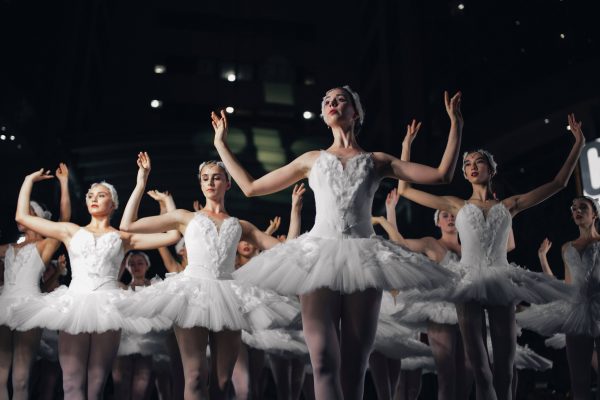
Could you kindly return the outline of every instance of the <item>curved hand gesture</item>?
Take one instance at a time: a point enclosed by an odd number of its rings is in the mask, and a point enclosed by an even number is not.
[[[162,192],[161,192],[157,190],[151,190],[147,192],[149,196],[160,203],[164,203],[171,195],[168,191]]]
[[[145,175],[148,175],[151,169],[151,161],[148,153],[146,152],[140,152],[139,154],[138,152],[137,164],[139,169],[144,172]]]
[[[572,113],[568,115],[568,121],[571,133],[574,135],[576,140],[580,139],[581,140],[585,141],[585,139],[583,133],[581,129],[582,124],[581,121],[577,121],[575,117],[574,113]]]
[[[58,257],[57,262],[57,268],[60,275],[66,275],[66,271],[67,265],[66,256],[63,254],[62,254]]]
[[[400,196],[400,195],[395,187],[388,194],[385,201],[386,209],[395,209],[396,206],[399,200]]]
[[[58,180],[62,183],[67,183],[68,181],[69,171],[67,166],[63,163],[59,163],[59,165],[57,169],[56,170],[55,174]]]
[[[306,189],[303,183],[300,184],[296,184],[293,189],[292,198],[292,208],[298,209],[301,210],[303,205],[303,195],[306,191]]]
[[[202,206],[199,200],[194,200],[193,204],[193,208],[195,212],[201,211],[203,207]]]
[[[228,124],[226,115],[224,110],[220,110],[220,118],[215,112],[211,112],[211,120],[213,128],[215,132],[214,142],[215,144],[220,143],[225,143],[227,139],[228,128]]]
[[[44,170],[42,167],[41,169],[28,175],[26,178],[31,180],[34,183],[40,181],[49,179],[53,178],[53,175],[51,175],[49,170]]]
[[[406,134],[404,139],[403,144],[406,144],[411,145],[420,129],[422,122],[417,122],[414,118],[411,123],[407,125],[407,127]]]
[[[270,220],[269,221],[269,225],[265,231],[266,234],[271,235],[276,232],[279,228],[281,223],[281,217],[277,216]]]
[[[461,104],[462,93],[460,91],[455,94],[451,99],[448,93],[446,90],[444,93],[444,99],[446,110],[451,120],[459,122],[462,122],[463,120],[460,108]]]
[[[546,255],[550,249],[552,245],[552,242],[547,238],[545,238],[540,245],[538,252],[539,255]]]

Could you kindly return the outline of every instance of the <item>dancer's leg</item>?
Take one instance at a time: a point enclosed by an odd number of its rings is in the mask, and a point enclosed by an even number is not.
[[[168,334],[166,339],[167,347],[169,351],[172,381],[172,392],[171,394],[173,399],[182,399],[184,396],[184,388],[185,384],[182,361],[177,340],[173,329]]]
[[[566,342],[567,358],[569,365],[569,369],[571,381],[571,390],[573,400],[589,400],[591,391],[590,368],[591,361],[594,343],[594,339],[590,337],[581,335],[566,335]]]
[[[152,356],[144,356],[139,354],[133,355],[133,371],[131,389],[131,400],[143,400],[147,399],[150,393],[153,375],[152,370]]]
[[[512,389],[514,360],[516,352],[516,335],[515,308],[513,304],[508,306],[492,306],[488,307],[491,340],[493,348],[494,362],[494,369],[493,378],[495,390],[498,400],[510,400],[512,397]]]
[[[211,376],[209,388],[210,396],[210,400],[227,400],[232,388],[232,374],[238,355],[241,344],[241,331],[222,330],[218,332],[210,332],[211,364]]]
[[[102,333],[95,333],[91,334],[89,356],[87,368],[87,400],[102,399],[105,385],[108,377],[111,372],[114,361],[116,357],[120,341],[121,331],[110,330]]]
[[[54,400],[55,398],[57,385],[60,379],[60,366],[58,362],[53,362],[41,359],[38,366],[40,372],[39,377],[40,377],[34,398],[41,400]]]
[[[278,400],[291,400],[291,360],[277,355],[269,355],[269,364],[276,387],[277,397]]]
[[[232,376],[232,381],[234,388],[236,400],[248,400],[250,397],[250,379],[248,346],[243,343],[242,342],[234,368]]]
[[[113,395],[115,399],[130,399],[131,395],[131,386],[133,370],[133,356],[117,356],[112,367]]]
[[[390,372],[388,369],[388,361],[386,356],[374,350],[369,357],[369,366],[372,380],[374,384],[378,399],[382,400],[391,399],[393,391],[390,381]]]
[[[319,400],[334,400],[343,398],[340,377],[340,343],[338,335],[339,324],[341,315],[341,293],[323,288],[301,296],[301,310],[304,336],[309,350],[313,373],[315,398]]]
[[[455,400],[457,380],[457,374],[455,358],[456,358],[456,348],[458,327],[446,324],[439,324],[430,322],[428,326],[428,332],[429,344],[434,358],[437,371],[438,393],[438,400]]]
[[[65,400],[82,400],[86,399],[86,391],[85,393],[87,374],[87,370],[91,339],[91,335],[84,333],[73,335],[63,332],[59,332],[59,361],[61,366],[63,377],[63,391]]]
[[[459,325],[466,353],[472,366],[476,388],[476,395],[477,399],[495,400],[497,399],[493,384],[493,378],[489,363],[486,347],[482,332],[483,314],[482,306],[476,302],[469,302],[456,305],[457,310]]]
[[[8,391],[8,382],[12,361],[12,355],[13,343],[12,332],[9,327],[0,324],[0,400],[9,400]]]
[[[466,354],[461,334],[457,325],[455,328],[457,333],[456,337],[455,364],[457,384],[455,385],[456,389],[456,399],[469,399],[470,397],[474,381],[473,371],[469,360]]]
[[[382,294],[381,290],[373,289],[367,289],[363,291],[342,295],[342,310],[340,336],[341,362],[341,380],[344,400],[358,400],[363,398],[365,374],[367,369],[369,356],[373,347],[378,320]]]
[[[208,374],[206,358],[206,351],[209,333],[207,329],[202,327],[184,328],[174,327],[175,333],[179,347],[182,361],[185,382],[184,395],[184,400],[194,400],[204,398],[208,398]]]
[[[301,395],[303,385],[305,378],[305,363],[303,359],[295,358],[291,360],[291,400],[299,400]]]
[[[30,373],[39,347],[42,331],[43,330],[38,328],[23,332],[14,331],[13,338],[14,349],[13,354],[12,378],[13,390],[13,400],[29,400]]]

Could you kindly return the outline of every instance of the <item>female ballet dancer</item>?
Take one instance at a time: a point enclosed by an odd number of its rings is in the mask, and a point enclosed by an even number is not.
[[[386,177],[430,184],[448,183],[452,178],[458,155],[463,124],[460,112],[460,92],[451,98],[445,93],[445,104],[451,123],[447,146],[439,166],[434,168],[414,163],[407,163],[385,153],[367,153],[359,146],[356,137],[364,120],[364,113],[358,95],[346,86],[328,90],[323,99],[321,109],[324,121],[333,134],[333,144],[326,150],[307,152],[288,164],[255,180],[239,163],[227,145],[227,120],[223,110],[219,116],[211,114],[215,135],[214,144],[223,161],[246,196],[265,195],[279,191],[304,178],[309,178],[309,183],[315,194],[317,212],[315,224],[310,232],[260,255],[236,272],[236,278],[290,295],[301,295],[302,323],[314,373],[316,399],[358,399],[363,397],[364,379],[376,329],[382,289],[403,289],[410,288],[431,289],[449,281],[450,274],[427,260],[373,234],[371,211],[373,197],[381,180]]]
[[[600,235],[597,229],[597,224],[600,213],[600,207],[595,199],[582,196],[574,198],[571,207],[572,218],[579,230],[579,237],[564,244],[561,249],[565,272],[565,282],[573,286],[574,290],[571,296],[554,302],[538,306],[533,306],[517,315],[518,322],[522,326],[547,336],[557,333],[566,333],[566,345],[573,399],[590,399],[590,366],[594,349],[598,350],[600,343],[600,275]],[[540,258],[545,271],[552,272],[544,253]],[[597,379],[600,384],[600,375],[597,371]],[[600,399],[600,393],[595,397]]]
[[[148,217],[133,221],[145,187],[145,179],[139,179],[125,209],[120,227],[126,231],[159,232],[175,228],[184,234],[189,264],[185,270],[137,293],[133,300],[123,304],[123,312],[133,316],[165,316],[174,321],[176,334],[184,369],[186,399],[196,399],[207,393],[206,370],[206,347],[210,343],[211,357],[211,375],[208,389],[211,399],[227,398],[230,389],[232,372],[240,346],[241,330],[265,329],[275,325],[286,324],[297,315],[297,311],[282,297],[256,288],[244,285],[232,279],[237,244],[241,238],[261,249],[269,248],[279,243],[276,239],[264,233],[250,223],[228,215],[225,208],[225,194],[231,185],[229,176],[223,164],[215,161],[201,163],[198,172],[199,182],[207,202],[201,211],[195,212],[179,209],[157,216]],[[142,154],[148,161],[147,165],[140,165],[139,175],[147,175],[149,168],[149,158]],[[299,226],[290,226],[290,234],[294,237],[298,234]]]
[[[571,113],[568,118],[575,142],[565,162],[553,180],[527,193],[512,196],[501,201],[496,200],[491,189],[491,181],[497,170],[497,165],[489,152],[480,150],[465,153],[463,157],[463,174],[471,185],[473,192],[470,198],[465,200],[452,196],[436,196],[410,187],[401,182],[398,189],[399,194],[424,206],[449,212],[456,216],[456,224],[462,244],[461,260],[457,263],[450,262],[448,267],[458,273],[461,277],[451,296],[456,303],[459,324],[466,352],[473,369],[478,399],[510,399],[516,341],[515,302],[524,301],[532,303],[547,302],[560,297],[565,291],[560,281],[509,264],[506,258],[508,240],[512,218],[520,212],[545,200],[565,187],[572,173],[585,141],[580,124]],[[490,333],[496,356],[493,376],[490,368],[482,328],[483,308],[488,310],[490,318]]]
[[[43,273],[61,243],[53,238],[45,238],[38,233],[22,224],[18,224],[19,231],[24,234],[25,240],[21,243],[7,244],[0,246],[0,257],[4,257],[5,270],[4,272],[5,286],[0,298],[0,367],[0,400],[8,399],[8,376],[12,366],[12,377],[13,399],[28,399],[30,374],[40,341],[42,330],[39,325],[32,325],[26,329],[14,322],[14,306],[22,302],[30,296],[41,295],[39,283]],[[59,221],[69,221],[71,214],[70,199],[68,185],[68,169],[65,164],[61,163],[55,172],[61,188],[60,213]],[[47,219],[51,218],[51,213],[43,209],[38,203],[31,201],[26,204],[26,213]]]
[[[126,251],[150,249],[175,243],[180,237],[177,231],[154,234],[130,234],[110,227],[110,217],[118,207],[118,196],[113,186],[105,182],[93,184],[87,192],[86,203],[91,219],[88,225],[82,227],[72,223],[48,221],[40,217],[28,215],[28,206],[33,183],[51,178],[48,172],[41,169],[25,177],[19,196],[16,217],[18,223],[45,236],[59,240],[67,247],[72,268],[72,279],[68,288],[63,286],[49,294],[28,300],[26,304],[19,305],[16,309],[27,316],[21,322],[24,327],[42,326],[48,329],[59,330],[59,358],[63,374],[63,388],[65,399],[100,398],[118,348],[121,329],[143,333],[155,328],[164,328],[168,326],[168,321],[156,319],[152,320],[125,318],[116,305],[117,301],[127,298],[127,292],[119,287],[117,279],[121,262]]]

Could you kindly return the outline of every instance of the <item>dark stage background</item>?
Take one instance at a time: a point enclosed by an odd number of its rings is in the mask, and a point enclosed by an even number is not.
[[[318,116],[323,92],[333,86],[349,84],[360,93],[366,112],[366,122],[358,141],[367,150],[399,154],[406,124],[412,117],[424,121],[423,129],[415,142],[412,160],[436,166],[443,151],[449,124],[442,101],[443,90],[463,91],[464,149],[483,147],[493,152],[500,166],[495,186],[500,197],[523,192],[554,177],[572,145],[572,136],[567,130],[567,112],[576,112],[588,141],[598,138],[600,119],[600,38],[598,2],[569,0],[445,1],[392,0],[343,2],[229,1],[213,2],[181,0],[159,1],[73,0],[64,2],[0,0],[0,168],[2,175],[0,230],[2,242],[14,241],[18,234],[13,218],[18,190],[25,174],[42,167],[54,170],[60,160],[70,165],[74,223],[87,224],[84,196],[90,184],[103,179],[116,185],[123,207],[135,182],[137,151],[149,151],[154,163],[148,187],[172,191],[179,207],[191,209],[193,200],[202,198],[196,178],[199,162],[216,157],[208,113],[219,108],[234,107],[230,119],[232,148],[255,176],[278,167],[305,151],[329,146],[330,134]],[[555,244],[548,257],[555,272],[561,276],[560,244],[578,235],[567,207],[580,189],[576,176],[560,194],[514,219],[517,248],[510,255],[510,260],[539,272],[536,251],[543,237],[549,237]],[[564,353],[548,350],[536,335],[525,333],[519,340],[557,363],[550,373],[521,373],[519,398],[542,398],[552,391],[565,392],[569,385]],[[227,199],[229,212],[264,227],[274,215],[281,215],[287,228],[290,191],[249,200],[234,186]],[[398,210],[399,228],[408,238],[436,234],[431,211],[401,199]],[[37,184],[33,195],[58,213],[59,184],[53,181]],[[469,196],[469,188],[459,170],[450,186],[426,188],[432,192]],[[388,180],[379,188],[373,214],[384,214],[383,199],[396,182]],[[303,231],[311,227],[314,204],[309,192],[303,212]],[[140,216],[159,212],[158,208],[150,198],[143,201]],[[434,379],[426,378],[421,399],[434,398]],[[157,255],[152,251],[153,273],[164,274]],[[376,396],[369,385],[366,399]]]

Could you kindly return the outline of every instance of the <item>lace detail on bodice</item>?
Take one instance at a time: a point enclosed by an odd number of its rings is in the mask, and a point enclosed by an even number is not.
[[[68,247],[70,262],[71,262],[73,279],[70,286],[78,287],[82,285],[89,289],[94,290],[103,285],[109,282],[116,283],[121,262],[124,256],[123,244],[118,231],[112,231],[101,235],[97,237],[91,232],[81,227],[71,239]]]
[[[508,210],[502,203],[498,203],[490,207],[486,217],[482,209],[471,203],[466,203],[458,212],[456,218],[456,226],[458,230],[461,241],[462,252],[461,263],[474,264],[482,263],[485,265],[490,265],[494,263],[507,264],[506,253],[507,242],[512,220]]]
[[[4,284],[7,286],[39,288],[39,281],[45,268],[38,251],[36,243],[31,243],[19,248],[9,245],[5,255],[4,280]]]
[[[564,256],[571,273],[572,283],[578,288],[578,292],[587,299],[593,296],[600,297],[600,241],[595,241],[584,248],[581,255],[577,250],[570,242],[565,249]]]
[[[329,237],[333,236],[368,237],[374,233],[370,220],[373,197],[378,186],[379,180],[376,176],[373,159],[371,153],[360,153],[347,160],[345,168],[336,156],[326,151],[321,151],[313,166],[309,175],[309,184],[315,195],[316,211],[315,226],[311,232],[318,236]]]
[[[236,217],[229,217],[223,221],[219,230],[212,220],[201,212],[197,212],[194,217],[189,223],[185,232],[185,238],[188,257],[188,265],[184,271],[186,275],[203,277],[208,273],[208,277],[219,279],[231,279],[231,273],[235,270],[234,265],[237,246],[242,233],[241,225]]]

